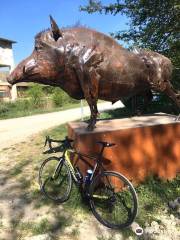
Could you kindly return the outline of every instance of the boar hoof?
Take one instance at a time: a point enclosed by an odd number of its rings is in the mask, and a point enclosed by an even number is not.
[[[177,117],[176,115],[175,121],[180,121],[180,113]]]
[[[96,121],[97,120],[90,120],[90,121],[87,127],[87,131],[93,131],[95,127]]]

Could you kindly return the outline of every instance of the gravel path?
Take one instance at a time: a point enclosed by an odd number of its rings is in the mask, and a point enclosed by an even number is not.
[[[18,118],[4,120],[0,120],[0,150],[9,147],[14,144],[23,141],[33,134],[37,133],[41,131],[58,125],[63,124],[69,121],[73,121],[81,118],[81,108],[76,108],[72,109],[66,110],[63,111],[37,115]],[[112,105],[110,102],[106,102],[98,104],[98,108],[100,112],[101,111],[119,108],[119,107],[123,107],[122,103],[120,101],[115,104]],[[87,116],[90,115],[89,107],[88,106],[83,108],[83,116]]]

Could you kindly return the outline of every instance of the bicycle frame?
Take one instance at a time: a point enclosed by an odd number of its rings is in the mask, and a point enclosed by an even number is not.
[[[63,155],[64,155],[64,158],[70,170],[71,174],[73,178],[76,183],[79,183],[79,181],[76,176],[75,171],[70,159],[70,155],[71,153],[75,153],[75,151],[70,149],[69,149],[65,150],[65,151]],[[76,159],[78,158],[78,155],[75,155]]]
[[[70,149],[66,149],[63,155],[67,164],[68,164],[69,168],[74,180],[76,183],[80,183],[76,176],[75,171],[70,159],[70,154],[72,153],[74,154],[75,162],[79,159],[78,158],[82,159],[83,160],[85,158],[92,159],[96,161],[96,162],[92,171],[92,176],[91,174],[90,182],[92,181],[96,172],[98,168],[100,168],[104,170],[105,170],[102,164],[101,163],[101,154],[100,152],[99,158],[98,160],[98,156],[95,156],[83,154],[75,151],[76,150]]]
[[[68,165],[71,174],[75,183],[80,186],[80,185],[82,186],[83,185],[83,181],[79,180],[76,176],[75,168],[71,162],[70,156],[72,152],[74,155],[74,159],[72,159],[76,162],[79,159],[87,161],[84,159],[93,159],[95,162],[95,164],[93,168],[91,178],[90,176],[90,181],[91,183],[97,171],[98,173],[101,172],[106,171],[103,166],[102,163],[102,156],[105,146],[102,146],[101,150],[99,154],[95,156],[82,153],[78,152],[74,149],[73,149],[68,146],[64,149],[63,154],[60,158],[61,159],[62,157],[62,161],[66,161],[67,166]],[[49,149],[53,149],[51,143],[54,142],[63,142],[60,140],[53,140],[48,137],[46,137],[45,146],[48,141],[49,145]],[[60,166],[61,160],[54,172],[53,177],[56,176],[56,172],[57,172]],[[108,182],[110,181],[107,178]],[[99,172],[97,170],[101,170]],[[109,185],[111,185],[110,182]],[[83,177],[84,179],[84,176]]]

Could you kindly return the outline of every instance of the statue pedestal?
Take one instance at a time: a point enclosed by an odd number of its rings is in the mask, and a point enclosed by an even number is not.
[[[175,177],[178,172],[180,172],[180,122],[174,122],[174,116],[159,113],[154,115],[110,120],[101,120],[97,122],[96,127],[92,132],[86,131],[87,124],[83,122],[72,122],[68,123],[68,137],[75,139],[75,147],[80,152],[93,155],[98,153],[100,149],[100,145],[95,143],[98,141],[104,141],[116,143],[116,146],[105,148],[103,156],[104,158],[104,165],[106,170],[112,170],[120,172],[136,183],[142,181],[151,174],[161,177],[159,178],[169,179]],[[77,164],[83,172],[95,165],[93,159],[85,161],[79,160]]]

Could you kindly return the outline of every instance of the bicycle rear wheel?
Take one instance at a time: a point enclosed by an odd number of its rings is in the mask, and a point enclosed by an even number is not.
[[[72,187],[72,179],[70,171],[68,166],[63,158],[58,158],[54,156],[45,160],[42,164],[39,171],[39,182],[40,188],[43,194],[50,199],[56,202],[61,203],[66,201],[69,197]]]
[[[91,209],[95,217],[104,225],[110,228],[121,229],[129,226],[134,220],[137,214],[137,207],[138,205],[137,196],[134,188],[127,178],[120,174],[116,172],[110,171],[105,171],[100,174],[95,178],[90,186],[89,192],[90,198],[90,203]]]

